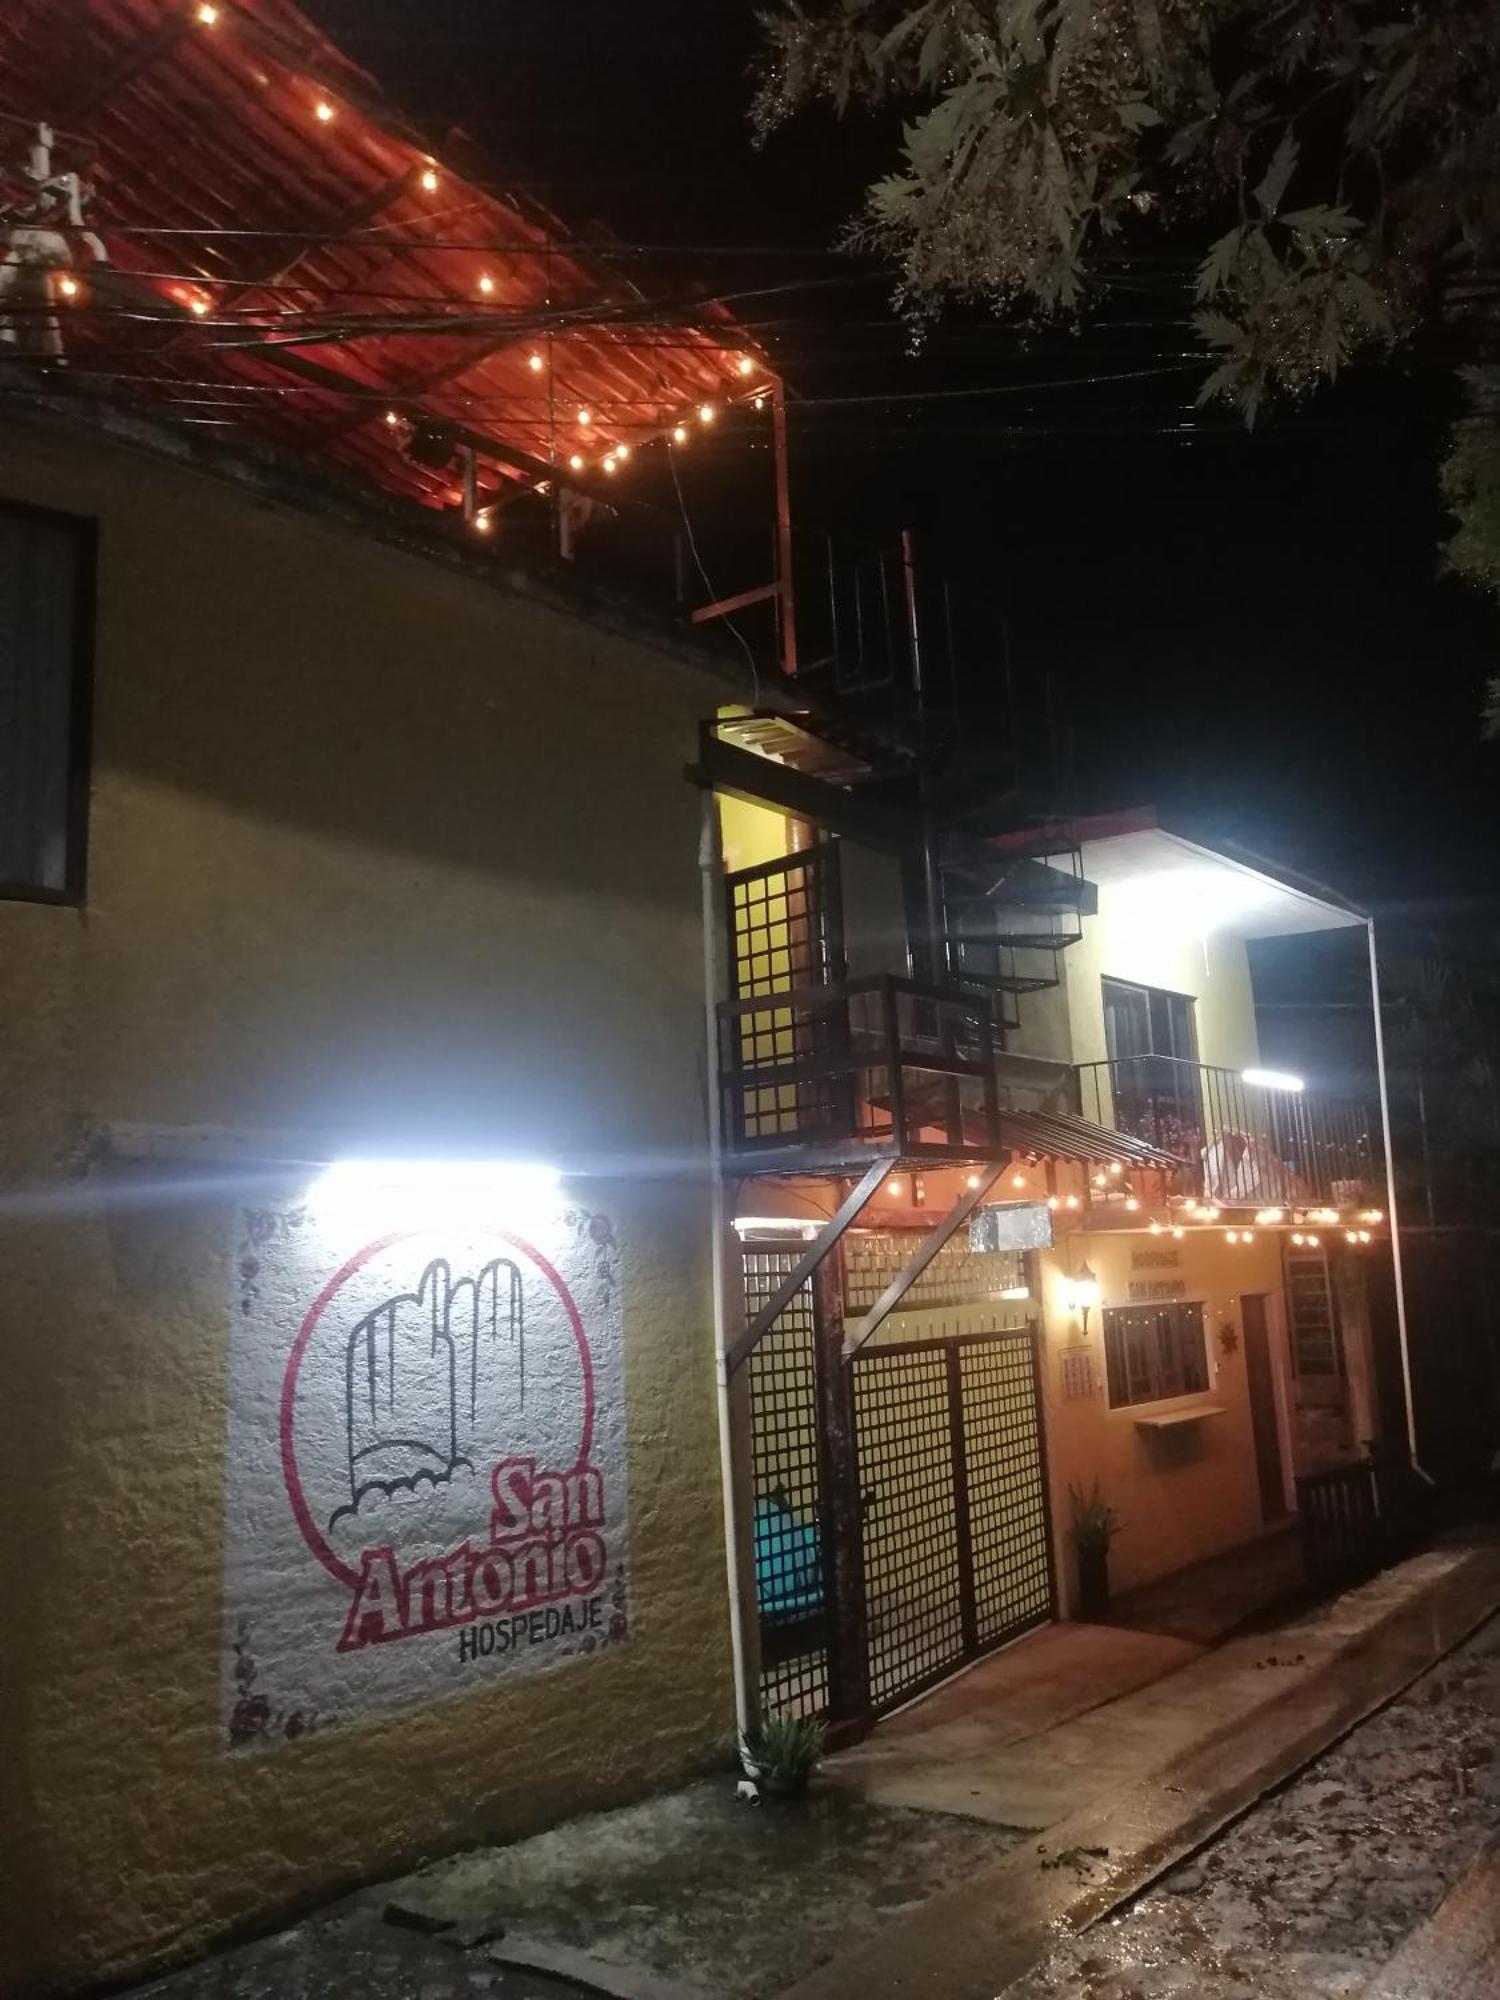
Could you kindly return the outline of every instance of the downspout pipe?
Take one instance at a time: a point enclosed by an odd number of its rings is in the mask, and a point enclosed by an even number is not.
[[[1387,1210],[1394,1271],[1396,1312],[1406,1414],[1407,1441],[1411,1466],[1431,1487],[1437,1484],[1420,1462],[1418,1450],[1395,1175],[1375,926],[1373,918],[1366,919],[1379,1100],[1386,1167]]]
[[[723,873],[722,840],[716,795],[706,788],[702,794],[699,857],[702,908],[706,1073],[711,1199],[711,1250],[716,1388],[723,1518],[736,1724],[741,1739],[755,1720],[746,1668],[741,1567],[734,1474],[733,1430],[727,1352],[729,1343],[728,1302],[731,1273],[726,1252],[730,1223],[723,1170],[722,1102],[718,1079],[718,997],[721,990],[720,901]]]

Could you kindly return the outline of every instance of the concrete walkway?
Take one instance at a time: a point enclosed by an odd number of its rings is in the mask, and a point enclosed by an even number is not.
[[[1024,1801],[1058,1805],[1042,1840],[1033,1839],[787,1989],[786,2000],[990,1999],[1030,1968],[1062,1936],[1106,1915],[1403,1688],[1484,1621],[1500,1603],[1500,1548],[1432,1551],[1266,1636],[1250,1636],[1195,1659],[1167,1679],[1031,1741],[998,1748],[989,1755],[970,1810],[984,1818]],[[935,1757],[930,1777],[955,1797],[945,1759]],[[916,1758],[908,1781],[922,1782]]]

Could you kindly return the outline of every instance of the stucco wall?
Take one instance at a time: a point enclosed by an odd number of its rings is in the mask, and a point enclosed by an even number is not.
[[[1249,1245],[1229,1245],[1218,1231],[1189,1231],[1181,1241],[1138,1233],[1071,1232],[1038,1260],[1045,1329],[1044,1401],[1061,1585],[1071,1592],[1074,1560],[1067,1534],[1070,1486],[1089,1491],[1095,1478],[1125,1524],[1111,1551],[1111,1585],[1126,1590],[1249,1540],[1262,1526],[1240,1306],[1244,1294],[1268,1293],[1273,1370],[1284,1385],[1280,1252],[1275,1235],[1265,1231]],[[1116,1409],[1109,1408],[1101,1309],[1091,1312],[1086,1334],[1067,1305],[1067,1279],[1085,1260],[1100,1280],[1102,1306],[1129,1305],[1131,1280],[1160,1275],[1132,1270],[1132,1252],[1164,1246],[1178,1255],[1169,1277],[1182,1282],[1181,1298],[1203,1301],[1210,1373],[1209,1388],[1203,1395]],[[1092,1356],[1093,1393],[1076,1401],[1066,1394],[1062,1356],[1081,1346]],[[1140,1418],[1210,1406],[1216,1411],[1199,1422],[1158,1432],[1143,1427]]]
[[[0,1288],[0,1442],[12,1489],[3,1527],[6,1922],[0,1926],[0,1988],[25,1993],[126,1971],[150,1955],[456,1839],[532,1826],[671,1778],[711,1751],[731,1715],[712,1385],[696,798],[681,776],[715,686],[668,656],[143,457],[6,436],[0,494],[101,520],[90,897],[84,911],[0,903],[5,1287]],[[117,1123],[334,1131],[355,1151],[466,1149],[600,1169],[591,1186],[620,1222],[634,1632],[602,1658],[310,1736],[248,1759],[225,1755],[219,1723],[229,1201],[200,1168],[77,1166],[90,1137]]]
[[[1082,940],[1067,951],[1067,992],[1074,1061],[1083,1064],[1107,1059],[1100,981],[1104,976],[1167,990],[1194,998],[1199,1062],[1236,1069],[1256,1063],[1257,1035],[1247,950],[1243,942],[1221,929],[1199,937],[1184,927],[1170,904],[1144,910],[1138,896],[1121,896],[1106,886],[1100,888],[1098,915],[1084,920]]]

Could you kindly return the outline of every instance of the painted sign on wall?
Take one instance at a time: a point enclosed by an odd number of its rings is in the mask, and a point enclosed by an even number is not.
[[[403,1226],[399,1202],[379,1218],[298,1195],[237,1212],[232,1262],[223,1701],[228,1746],[267,1745],[392,1705],[433,1701],[512,1674],[590,1656],[627,1639],[630,1613],[617,1239],[610,1219],[553,1197],[543,1213]]]

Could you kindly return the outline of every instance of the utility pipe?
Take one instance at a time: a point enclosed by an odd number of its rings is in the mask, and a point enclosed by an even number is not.
[[[733,1426],[728,1363],[728,1287],[731,1275],[726,1250],[730,1222],[722,1164],[722,1103],[719,1081],[717,1000],[721,989],[720,914],[723,873],[722,839],[716,794],[706,788],[702,793],[699,856],[702,910],[707,1101],[711,1195],[711,1249],[716,1387],[724,1533],[736,1723],[741,1738],[752,1725],[755,1711],[746,1669],[740,1552],[734,1472]]]
[[[1437,1484],[1419,1461],[1406,1311],[1384,1041],[1382,1011],[1374,919],[1366,918],[1378,1086],[1386,1167],[1387,1205],[1394,1273],[1396,1312],[1406,1410],[1409,1457],[1413,1469],[1430,1485]]]

